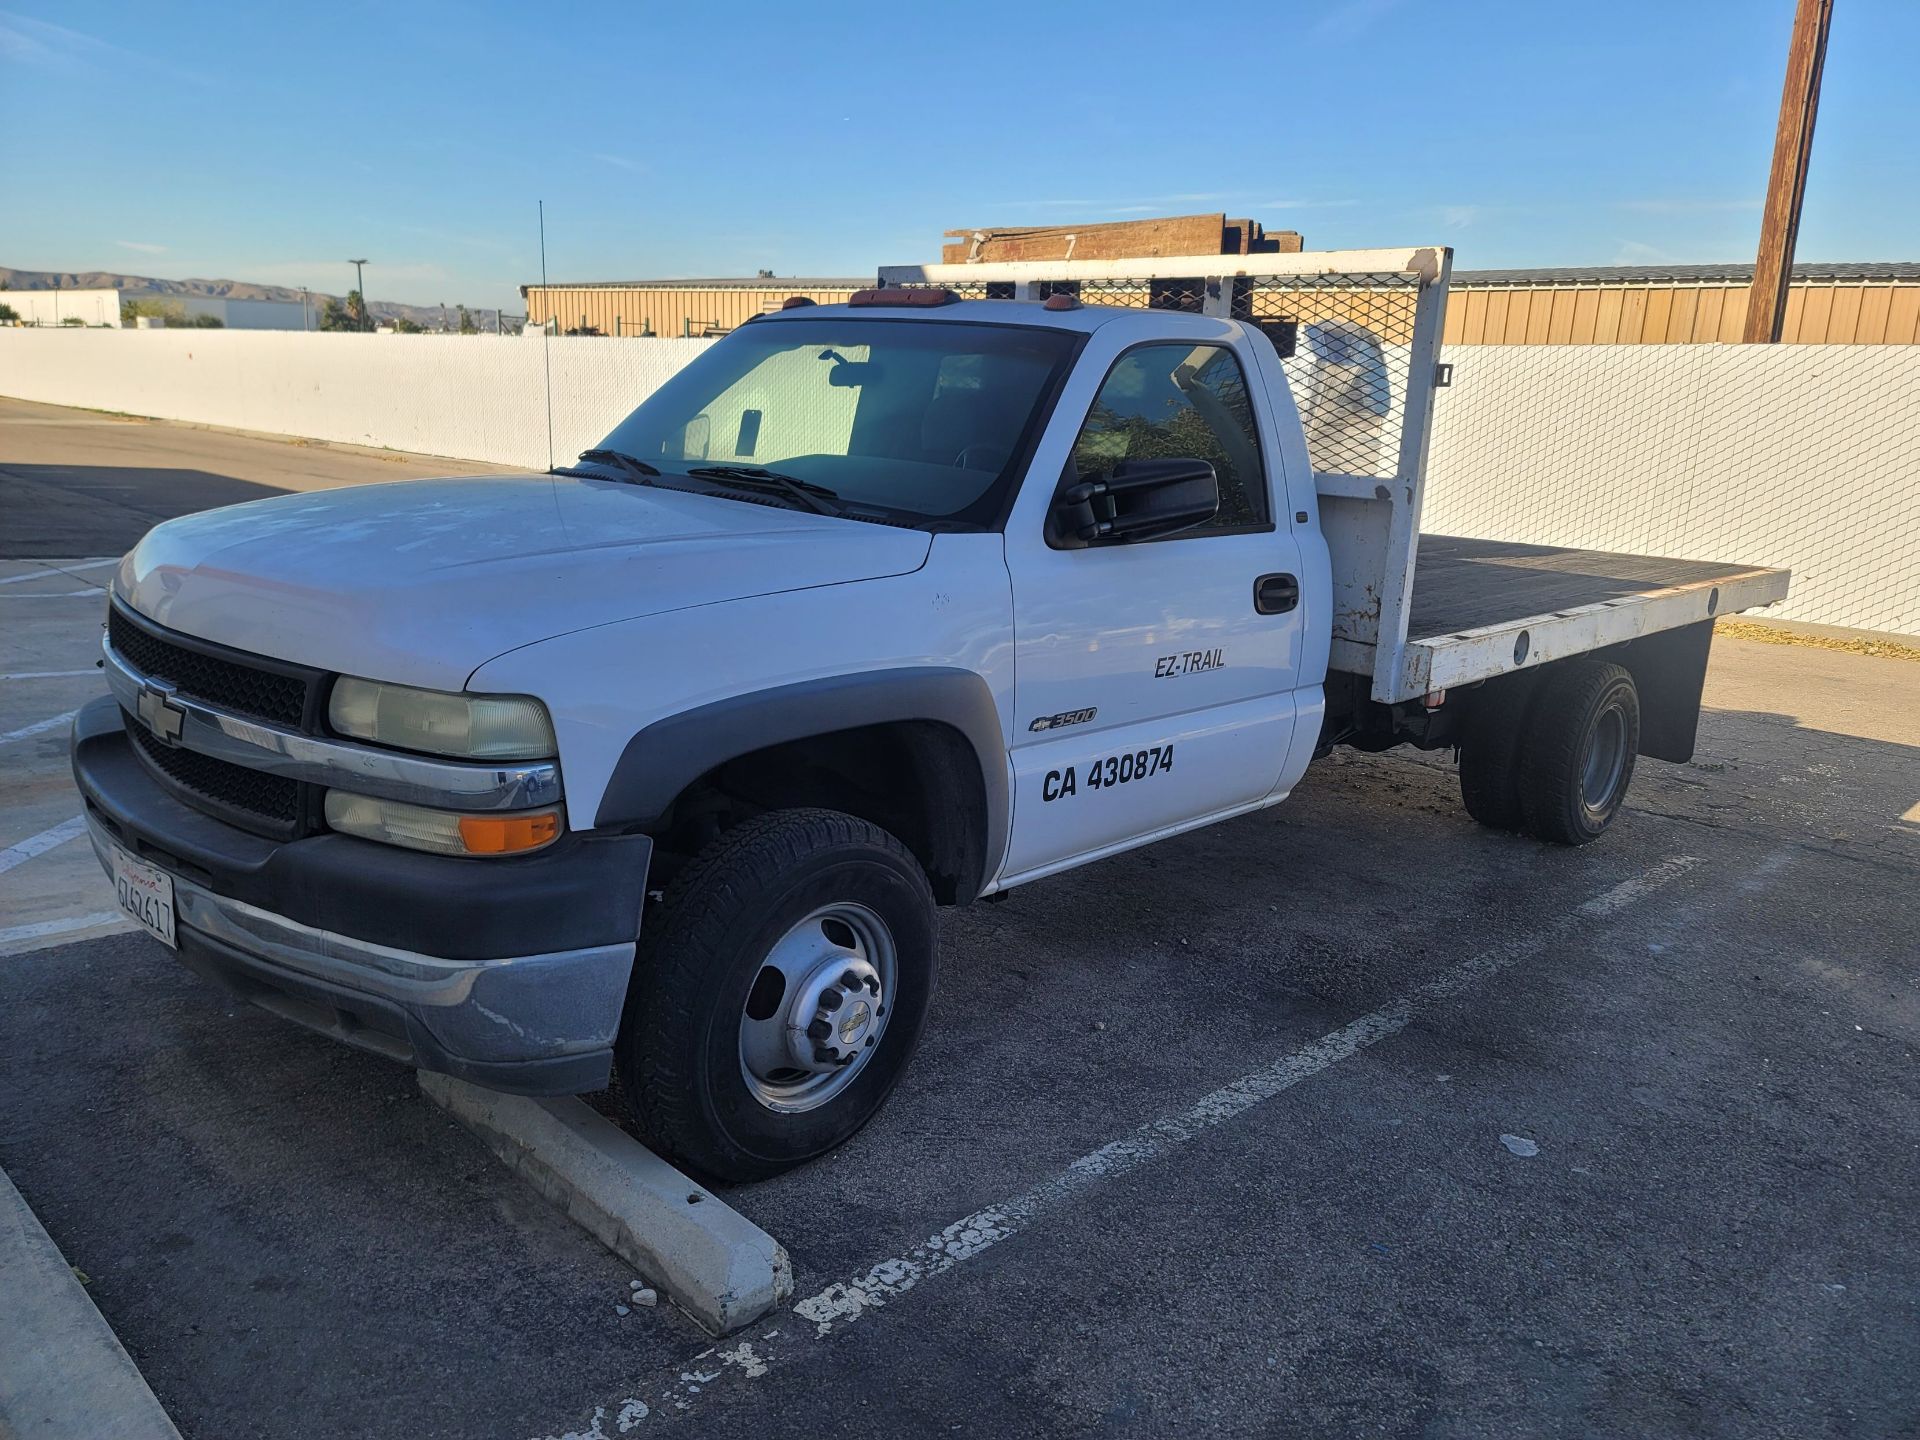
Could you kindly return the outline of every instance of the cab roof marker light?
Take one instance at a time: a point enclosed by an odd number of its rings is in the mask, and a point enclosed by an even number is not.
[[[1043,308],[1050,311],[1067,311],[1080,308],[1080,301],[1073,295],[1063,292],[1051,294],[1043,303]]]
[[[962,298],[950,290],[937,287],[916,288],[887,286],[865,289],[854,292],[846,303],[853,307],[883,307],[934,308],[957,302]]]
[[[789,310],[814,306],[816,302],[809,297],[796,295],[787,298],[781,305],[781,310]]]

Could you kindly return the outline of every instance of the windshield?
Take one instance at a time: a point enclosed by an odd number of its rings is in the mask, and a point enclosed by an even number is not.
[[[997,524],[1001,500],[1043,404],[1080,340],[1072,332],[1012,326],[852,317],[750,323],[709,349],[673,377],[607,436],[600,447],[645,461],[669,477],[723,468],[768,470],[828,490],[849,513],[867,506],[912,517],[981,526]]]

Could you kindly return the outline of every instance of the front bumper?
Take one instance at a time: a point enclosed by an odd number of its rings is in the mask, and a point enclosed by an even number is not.
[[[88,704],[75,719],[72,760],[95,850],[105,866],[113,843],[168,872],[174,879],[177,939],[182,963],[256,1004],[360,1048],[498,1089],[530,1094],[567,1094],[604,1087],[631,970],[651,847],[648,836],[570,835],[536,855],[499,861],[433,856],[330,833],[281,843],[237,829],[176,800],[141,764],[126,733],[124,712],[110,695]]]

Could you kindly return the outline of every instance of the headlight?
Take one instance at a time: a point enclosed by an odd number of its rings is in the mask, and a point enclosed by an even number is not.
[[[551,843],[561,832],[561,817],[558,809],[504,814],[462,814],[331,790],[325,795],[324,812],[327,823],[335,831],[395,845],[447,855],[492,856],[526,853]]]
[[[328,709],[330,723],[338,733],[398,748],[476,760],[549,758],[556,753],[553,729],[545,707],[532,697],[471,695],[439,692],[343,676],[334,683]]]

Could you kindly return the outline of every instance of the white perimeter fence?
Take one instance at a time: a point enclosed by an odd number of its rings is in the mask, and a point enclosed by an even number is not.
[[[703,340],[452,336],[220,330],[34,330],[0,328],[0,394],[24,399],[546,470],[549,456],[546,368],[551,367],[553,457],[563,464],[603,438],[618,420],[711,342]]]
[[[1920,635],[1920,346],[1475,346],[1450,349],[1454,383],[1439,393],[1423,529],[1440,533],[1791,567],[1793,596],[1769,616],[1863,629]],[[600,439],[630,409],[709,342],[673,339],[375,336],[273,332],[0,329],[0,395],[544,469],[548,453],[546,366],[551,365],[553,455],[563,461]]]

